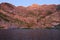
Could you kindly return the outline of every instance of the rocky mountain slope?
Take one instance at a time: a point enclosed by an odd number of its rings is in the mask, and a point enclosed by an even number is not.
[[[7,3],[0,3],[0,27],[2,27],[6,29],[9,28],[40,28],[53,27],[56,25],[60,24],[60,4],[56,5],[54,4],[48,5],[44,5],[32,4],[32,5],[27,7],[19,6],[15,6],[11,4]]]

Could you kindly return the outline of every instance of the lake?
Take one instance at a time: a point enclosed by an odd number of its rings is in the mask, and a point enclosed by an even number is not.
[[[60,30],[50,29],[1,29],[0,32],[0,40],[60,40]]]

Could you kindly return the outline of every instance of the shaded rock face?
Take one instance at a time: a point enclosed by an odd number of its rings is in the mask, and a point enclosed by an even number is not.
[[[11,4],[7,3],[1,3],[0,6],[0,26],[6,29],[9,28],[41,28],[50,27],[60,24],[60,5],[54,5],[56,4],[48,5],[40,5],[34,4],[31,6],[26,7],[20,6],[17,7]]]

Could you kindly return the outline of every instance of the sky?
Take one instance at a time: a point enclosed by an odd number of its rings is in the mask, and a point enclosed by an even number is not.
[[[28,6],[33,4],[37,4],[41,5],[46,4],[60,4],[60,0],[0,0],[0,3],[5,2],[12,4],[16,6]]]

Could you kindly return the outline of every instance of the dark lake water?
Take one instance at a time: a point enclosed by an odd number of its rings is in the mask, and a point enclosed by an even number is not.
[[[60,30],[50,29],[52,30],[46,29],[9,29],[5,30],[0,30],[0,40],[60,40]]]

